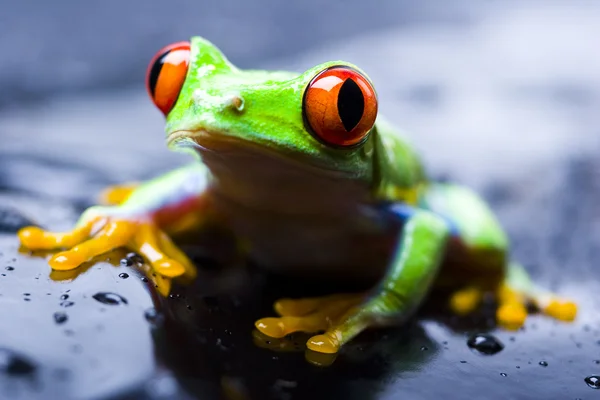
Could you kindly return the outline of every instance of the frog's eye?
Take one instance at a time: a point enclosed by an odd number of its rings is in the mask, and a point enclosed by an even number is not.
[[[361,73],[347,66],[335,66],[318,73],[309,84],[304,94],[303,107],[303,115],[310,132],[320,141],[330,145],[342,147],[349,147],[361,144],[366,139],[375,122],[377,111],[377,98],[373,86]]]
[[[166,115],[171,111],[179,95],[187,74],[190,56],[190,42],[178,42],[165,47],[158,52],[151,61],[147,69],[146,82],[147,90],[155,105]]]

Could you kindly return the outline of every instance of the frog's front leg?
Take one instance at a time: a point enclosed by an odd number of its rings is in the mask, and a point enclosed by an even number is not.
[[[396,250],[392,259],[387,273],[382,281],[373,292],[366,295],[335,295],[317,299],[283,300],[276,303],[275,309],[283,317],[279,318],[265,318],[256,322],[257,329],[269,336],[281,337],[295,331],[306,331],[313,332],[325,330],[323,334],[313,336],[307,343],[308,348],[314,351],[325,353],[335,353],[346,343],[367,328],[398,323],[410,317],[430,289],[437,273],[450,232],[450,227],[446,220],[432,212],[401,206],[403,214],[409,209],[409,214],[399,237]]]
[[[204,213],[207,178],[205,166],[198,163],[176,170],[141,185],[133,190],[119,206],[95,206],[88,209],[81,217],[72,231],[60,233],[45,231],[37,227],[27,227],[20,230],[18,236],[23,246],[30,249],[67,249],[52,256],[49,263],[52,268],[58,270],[67,270],[74,269],[94,257],[119,247],[126,247],[142,255],[150,264],[153,270],[164,277],[171,278],[179,277],[193,279],[197,273],[195,267],[185,254],[177,248],[166,233],[183,225],[190,226],[189,220],[198,221],[198,216]]]

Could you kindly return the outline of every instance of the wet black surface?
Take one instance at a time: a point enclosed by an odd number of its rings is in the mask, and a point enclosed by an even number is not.
[[[589,398],[595,397],[593,378],[585,378],[600,373],[600,323],[595,273],[600,243],[594,230],[598,223],[597,201],[600,197],[600,162],[580,158],[559,166],[562,176],[554,187],[533,202],[518,187],[491,187],[488,196],[501,215],[511,215],[507,224],[512,231],[516,255],[525,260],[535,277],[574,296],[581,304],[582,315],[576,324],[563,324],[532,316],[522,332],[495,330],[489,309],[471,318],[461,319],[448,316],[434,300],[416,320],[401,328],[367,332],[345,349],[329,367],[319,367],[306,361],[327,364],[333,360],[304,353],[305,335],[278,342],[252,332],[254,319],[271,314],[271,301],[283,295],[319,294],[331,288],[261,274],[256,266],[231,266],[226,245],[209,258],[207,249],[194,246],[185,248],[204,269],[197,284],[191,287],[176,287],[168,299],[155,294],[152,283],[125,261],[125,252],[114,253],[82,268],[77,275],[50,273],[44,258],[19,252],[9,223],[0,236],[0,310],[2,349],[0,360],[0,395],[7,398],[202,398],[259,399],[346,398],[357,399],[406,397],[413,398],[479,398],[483,394],[490,399]],[[467,343],[472,335],[490,332],[504,347],[493,356],[472,350]],[[560,231],[539,229],[548,223],[562,227]],[[37,204],[47,209],[59,207],[37,200]]]
[[[597,395],[584,379],[600,372],[600,320],[595,308],[599,306],[593,272],[599,243],[590,230],[596,225],[595,199],[600,198],[600,189],[595,179],[600,163],[579,160],[564,167],[565,179],[549,194],[550,205],[543,214],[550,218],[559,218],[574,200],[563,193],[576,193],[577,207],[570,208],[570,217],[560,223],[578,239],[575,249],[560,249],[560,244],[569,242],[567,234],[550,252],[539,250],[559,239],[533,230],[515,234],[515,240],[529,238],[529,251],[515,250],[526,254],[537,248],[539,256],[528,259],[538,277],[547,276],[564,286],[576,285],[576,298],[581,302],[583,312],[578,324],[560,324],[534,315],[521,332],[495,330],[489,309],[471,318],[448,317],[438,302],[432,301],[417,319],[401,328],[367,332],[346,348],[329,367],[317,366],[306,361],[327,364],[333,360],[304,353],[305,335],[278,341],[251,332],[255,318],[270,314],[271,301],[283,295],[319,294],[329,288],[262,274],[255,266],[232,267],[226,274],[219,265],[228,252],[225,246],[211,261],[201,247],[185,247],[199,265],[206,265],[197,284],[191,287],[177,287],[167,299],[156,294],[152,284],[133,267],[121,265],[125,252],[116,252],[84,267],[79,275],[50,274],[44,258],[19,253],[13,236],[7,232],[0,236],[2,248],[0,286],[2,349],[0,356],[0,395],[9,398],[90,398],[100,396],[123,398],[210,398],[255,399],[348,398],[355,399],[408,397],[413,398],[479,398],[482,394],[491,399],[588,398]],[[488,332],[504,346],[493,351],[474,351],[468,344],[472,335]],[[500,200],[494,202],[499,209],[511,204],[520,209],[520,219],[537,213],[514,201]],[[551,266],[560,257],[571,273],[560,274],[565,269]],[[68,319],[57,321],[57,312]]]
[[[553,48],[587,48],[570,27],[585,25],[584,12],[533,10],[532,14],[495,10],[490,15],[513,15],[514,19],[485,17],[474,41],[464,38],[472,31],[444,31],[445,22],[464,23],[461,15],[477,15],[477,6],[448,10],[392,1],[373,9],[358,1],[335,23],[311,1],[289,8],[269,3],[267,12],[248,4],[222,12],[199,3],[186,3],[189,12],[179,13],[177,2],[140,9],[134,3],[82,5],[60,0],[52,11],[40,7],[24,13],[21,2],[0,15],[0,29],[7,29],[15,57],[0,62],[0,101],[14,106],[0,118],[0,399],[69,399],[299,399],[312,398],[395,399],[399,398],[590,399],[600,397],[594,375],[600,375],[600,331],[598,261],[600,257],[600,147],[588,138],[598,135],[598,84],[583,62],[572,70],[559,63],[565,57]],[[327,52],[342,48],[377,78],[383,107],[413,130],[433,164],[433,172],[473,183],[493,205],[514,243],[513,253],[541,284],[577,300],[582,311],[576,324],[562,324],[534,315],[520,332],[496,330],[489,307],[471,318],[452,318],[434,298],[415,320],[400,328],[366,332],[333,359],[305,353],[303,335],[276,342],[252,332],[254,319],[272,314],[271,303],[278,297],[322,293],[333,288],[263,274],[258,266],[241,264],[230,259],[231,249],[214,235],[203,248],[188,241],[186,247],[202,271],[193,287],[176,286],[171,297],[162,298],[136,266],[137,259],[121,250],[104,256],[71,274],[50,272],[44,255],[19,251],[13,232],[31,222],[54,229],[68,229],[102,186],[132,179],[146,179],[183,161],[162,149],[161,122],[142,93],[110,93],[103,97],[78,97],[69,101],[19,109],[12,99],[38,99],[51,94],[131,84],[158,45],[192,34],[208,35],[241,65],[261,65],[267,55],[284,56],[309,48],[322,37],[339,42]],[[273,64],[304,68],[322,60],[323,51]],[[474,335],[485,335],[502,344],[482,353],[468,346]],[[111,19],[116,28],[105,28],[104,38],[95,31],[100,21]],[[524,51],[518,43],[549,35]],[[553,39],[541,26],[558,27],[561,37]],[[525,69],[536,64],[533,75],[502,74]],[[426,22],[422,30],[403,32],[407,25]],[[274,36],[267,22],[286,28]],[[353,40],[370,32],[382,33],[367,40]],[[156,14],[170,21],[163,26],[155,23]],[[447,42],[450,50],[426,50]],[[510,50],[503,54],[503,40],[510,42]],[[55,52],[52,41],[66,44]],[[539,49],[548,45],[552,59]],[[540,50],[522,63],[521,56]],[[485,49],[500,56],[486,58]],[[300,30],[309,20],[312,30]],[[33,37],[40,41],[30,48]]]

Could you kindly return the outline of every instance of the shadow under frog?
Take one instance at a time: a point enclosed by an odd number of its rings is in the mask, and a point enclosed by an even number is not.
[[[165,316],[160,335],[161,341],[156,343],[157,355],[174,371],[179,382],[186,390],[199,398],[207,398],[207,383],[213,382],[219,385],[222,399],[305,398],[375,398],[388,377],[401,377],[404,371],[415,371],[426,367],[428,361],[434,358],[441,347],[429,338],[421,325],[413,319],[400,328],[366,331],[336,355],[325,355],[307,350],[305,344],[310,334],[295,333],[282,339],[273,339],[251,330],[256,316],[271,312],[272,301],[285,293],[295,295],[301,288],[303,294],[318,295],[325,291],[325,287],[264,273],[250,267],[251,272],[240,272],[244,277],[237,280],[242,284],[226,293],[213,293],[209,296],[191,286],[175,286],[171,297],[159,300]],[[352,383],[360,380],[370,382],[357,388]],[[358,396],[356,389],[362,391]]]
[[[208,232],[199,240],[197,236],[181,237],[177,241],[199,268],[199,277],[189,285],[172,285],[169,297],[161,296],[161,278],[156,276],[143,264],[125,266],[122,260],[127,258],[127,252],[119,249],[96,258],[76,269],[68,271],[51,271],[50,278],[56,281],[70,281],[85,273],[98,262],[106,262],[131,274],[137,274],[146,287],[154,305],[156,316],[151,322],[156,357],[170,369],[185,390],[201,398],[221,397],[235,399],[274,398],[302,398],[319,390],[319,395],[366,399],[375,397],[388,377],[399,378],[404,372],[424,369],[440,350],[440,345],[431,339],[417,319],[412,319],[400,327],[367,331],[348,344],[341,353],[332,355],[316,353],[306,349],[305,344],[310,335],[298,333],[279,339],[268,338],[252,328],[257,317],[272,313],[272,303],[277,298],[316,296],[338,291],[356,291],[364,289],[364,283],[304,280],[266,273],[256,266],[241,262],[233,257],[235,245],[218,232]],[[477,313],[465,318],[449,317],[447,310],[440,310],[439,305],[448,303],[438,298],[444,293],[434,293],[418,315],[441,322],[456,332],[471,330],[485,331],[494,327],[493,309],[487,314]],[[44,257],[51,253],[22,251],[28,255]],[[357,386],[351,383],[360,379],[369,383]]]

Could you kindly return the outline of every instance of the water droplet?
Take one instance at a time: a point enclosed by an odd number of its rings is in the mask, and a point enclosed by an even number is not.
[[[145,319],[150,323],[154,325],[156,325],[162,322],[162,314],[161,314],[154,308],[148,308],[144,313]]]
[[[60,306],[64,307],[67,308],[65,307],[70,307],[74,305],[75,303],[71,301],[64,301],[60,303]]]
[[[93,298],[99,302],[104,304],[111,305],[128,304],[127,300],[121,296],[117,294],[108,292],[100,292],[92,296]]]
[[[30,296],[30,293],[25,293],[22,295],[26,296]]]
[[[501,376],[506,377],[507,377],[507,374],[505,373],[500,373]]]
[[[126,279],[130,276],[126,273],[120,273],[118,276],[123,279]]]
[[[11,266],[8,266],[4,268],[8,271],[13,271],[15,268]]]
[[[66,322],[68,319],[68,317],[66,313],[62,312],[55,312],[53,315],[54,320],[57,324],[61,324]]]
[[[595,365],[596,364],[600,364],[600,360],[594,360]]]
[[[420,349],[420,351],[424,351],[428,350],[428,347],[424,346],[423,345]]]
[[[132,263],[141,264],[144,262],[144,259],[138,254],[134,252],[131,252],[126,255],[126,259],[131,260]]]
[[[68,294],[64,294],[60,296],[60,300],[66,300],[70,297],[69,296]]]
[[[132,259],[126,258],[124,258],[120,260],[120,265],[123,266],[133,266],[134,263]]]
[[[148,278],[146,277],[141,277],[142,282],[148,283],[146,282],[148,282]]]
[[[584,379],[587,385],[591,388],[596,389],[600,389],[600,376],[592,375],[593,376],[589,376]]]
[[[468,362],[465,360],[461,360],[460,363],[466,364]]]
[[[186,307],[188,310],[192,310],[192,306],[191,305],[187,305]]]
[[[540,361],[539,364],[540,366],[547,367],[548,365],[549,364],[545,361]]]
[[[35,373],[36,367],[31,361],[20,355],[8,349],[0,348],[0,371],[5,373],[9,375],[29,375]]]
[[[489,334],[477,334],[471,336],[467,341],[467,345],[473,350],[475,350],[481,354],[488,355],[492,355],[497,353],[503,350],[504,346],[497,338]]]

